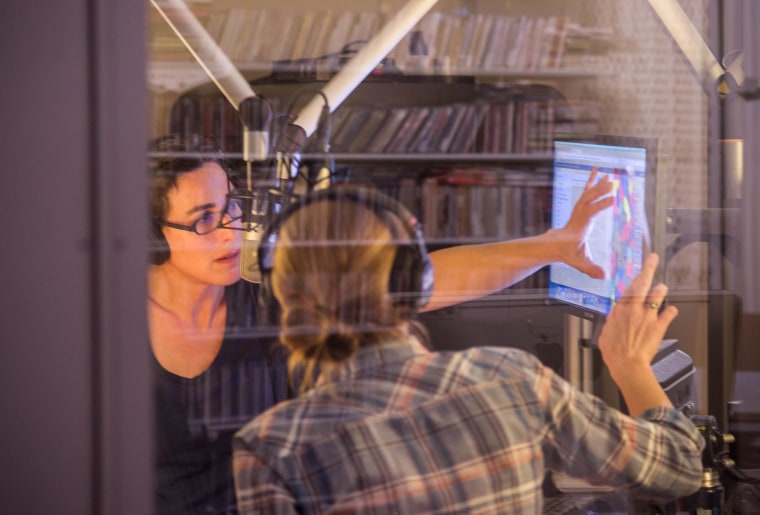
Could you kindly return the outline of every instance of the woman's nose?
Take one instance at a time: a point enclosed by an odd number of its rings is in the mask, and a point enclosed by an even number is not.
[[[232,240],[239,239],[241,235],[241,231],[230,228],[228,227],[239,227],[239,223],[234,223],[218,229],[214,232],[219,240],[227,242]]]

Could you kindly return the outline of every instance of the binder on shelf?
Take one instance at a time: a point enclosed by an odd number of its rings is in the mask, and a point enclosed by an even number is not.
[[[388,110],[384,108],[369,108],[369,114],[362,126],[349,142],[346,150],[350,153],[366,153],[370,143],[382,127],[388,114]]]
[[[369,143],[367,149],[367,153],[377,154],[385,152],[389,145],[392,138],[396,135],[409,113],[409,109],[404,107],[392,107],[389,111],[382,126],[374,137]]]
[[[366,121],[369,117],[371,108],[364,106],[351,106],[346,116],[345,120],[333,135],[332,142],[332,149],[336,152],[346,152],[349,146]]]
[[[483,129],[481,142],[479,150],[485,153],[497,153],[500,151],[502,135],[502,117],[503,113],[501,109],[501,105],[496,103],[487,105],[487,110],[484,119]]]
[[[515,106],[515,102],[511,98],[508,102],[502,105],[503,112],[502,121],[502,125],[501,152],[508,154],[514,152],[514,128]]]
[[[335,53],[340,51],[349,41],[350,33],[354,23],[354,13],[350,11],[343,11],[337,18],[326,44],[325,53]]]
[[[285,13],[280,29],[274,38],[276,42],[272,50],[272,54],[267,60],[273,61],[278,60],[286,60],[290,58],[293,53],[293,49],[304,18],[304,13]]]
[[[435,142],[436,142],[443,127],[453,110],[452,106],[435,106],[431,111],[424,123],[417,132],[416,136],[409,146],[407,151],[417,153],[429,153]]]
[[[500,16],[493,21],[493,25],[489,39],[483,53],[483,60],[480,66],[486,70],[498,70],[503,68],[502,63],[505,53],[506,43],[506,39],[508,35],[508,27],[512,18]]]
[[[319,12],[315,15],[311,30],[305,43],[302,57],[311,57],[315,58],[323,56],[328,53],[326,47],[328,38],[331,34],[332,22],[335,14],[331,11]]]
[[[310,56],[310,54],[313,49],[308,47],[306,43],[314,29],[314,25],[316,24],[316,17],[318,13],[315,11],[308,11],[303,14],[299,29],[296,33],[295,39],[293,43],[292,53],[289,55],[289,59],[296,60]]]
[[[468,55],[465,65],[467,69],[478,69],[482,66],[485,59],[485,54],[489,40],[492,34],[492,29],[494,22],[498,17],[481,14],[475,15],[476,20],[476,24],[474,28],[474,33]]]
[[[451,146],[451,153],[462,153],[473,152],[474,148],[475,142],[481,129],[481,125],[486,112],[487,106],[483,104],[471,104],[466,115],[453,140]]]
[[[258,60],[261,46],[266,43],[265,38],[262,37],[270,21],[268,15],[268,11],[262,10],[256,10],[249,13],[246,25],[247,29],[241,38],[238,56],[238,61],[247,65],[250,63],[254,63]]]
[[[418,130],[430,113],[431,109],[425,106],[414,106],[409,109],[409,114],[404,121],[386,148],[384,152],[393,153],[402,153],[406,152],[409,146]]]
[[[460,128],[465,117],[470,109],[470,106],[466,104],[456,104],[452,106],[452,113],[442,130],[438,143],[436,147],[437,151],[443,153],[452,152],[451,145],[455,135]]]

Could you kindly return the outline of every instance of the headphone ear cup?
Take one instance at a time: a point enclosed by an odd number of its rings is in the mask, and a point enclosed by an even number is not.
[[[432,283],[426,279],[432,272],[432,267],[424,249],[412,244],[398,246],[395,259],[390,273],[388,289],[390,294],[396,297],[396,303],[406,305],[417,310],[425,305],[429,299],[432,291]]]
[[[151,222],[150,226],[149,247],[150,263],[156,265],[160,265],[166,262],[170,256],[170,250],[167,242],[159,225],[155,222]]]
[[[271,275],[268,270],[262,272],[258,292],[258,314],[259,320],[269,327],[278,327],[280,323],[281,308],[278,302],[274,295],[271,280]]]
[[[389,275],[388,290],[389,294],[396,299],[393,301],[398,305],[405,305],[414,306],[416,303],[413,298],[414,293],[418,291],[415,286],[416,281],[414,272],[415,260],[410,248],[406,245],[399,245],[396,250],[395,258]]]
[[[266,312],[271,304],[275,301],[274,296],[272,291],[270,275],[269,273],[261,273],[261,279],[259,289],[259,293],[258,298],[260,307]]]

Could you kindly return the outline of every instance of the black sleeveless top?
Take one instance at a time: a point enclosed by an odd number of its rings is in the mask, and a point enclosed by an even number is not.
[[[272,330],[264,331],[258,323],[257,308],[258,286],[242,280],[226,288],[227,318],[225,334],[218,356],[202,375],[189,379],[169,373],[155,361],[155,416],[156,514],[236,513],[232,468],[231,443],[234,433],[257,415],[288,397],[285,355]]]

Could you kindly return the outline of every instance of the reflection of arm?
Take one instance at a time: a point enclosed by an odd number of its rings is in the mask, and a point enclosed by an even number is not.
[[[233,466],[238,510],[241,515],[250,514],[261,514],[284,515],[296,514],[295,500],[281,477],[262,462],[237,439],[235,443],[236,449],[233,454]]]
[[[672,499],[690,494],[699,488],[702,474],[701,451],[704,441],[696,427],[680,412],[671,408],[661,407],[649,410],[634,418],[625,415],[594,396],[577,391],[550,370],[542,369],[539,373],[536,392],[547,392],[545,399],[541,399],[548,421],[547,446],[546,453],[548,466],[570,476],[583,479],[591,483],[621,488],[638,495],[663,499]]]
[[[432,310],[466,301],[501,290],[530,275],[547,264],[561,260],[562,255],[560,247],[551,232],[542,235],[503,242],[455,247],[432,252],[430,256],[435,272],[435,286],[430,302],[423,310]]]
[[[589,259],[587,245],[588,229],[594,217],[611,206],[613,200],[609,195],[611,186],[607,176],[595,183],[597,172],[593,171],[582,194],[578,199],[564,228],[550,230],[540,235],[503,242],[455,247],[432,252],[430,256],[435,272],[435,282],[433,294],[425,310],[437,309],[469,300],[498,291],[512,285],[550,263],[562,262],[595,278],[604,278],[604,270]]]

